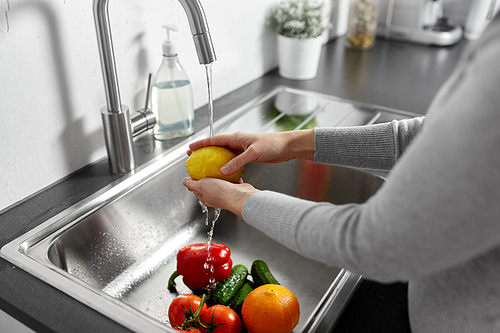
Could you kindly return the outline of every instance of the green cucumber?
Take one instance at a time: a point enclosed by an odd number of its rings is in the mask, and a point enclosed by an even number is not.
[[[253,262],[251,269],[251,273],[253,281],[254,282],[256,287],[267,284],[272,284],[279,285],[279,283],[272,274],[269,269],[267,265],[264,261],[260,260],[257,260]]]
[[[231,273],[228,278],[220,282],[217,286],[213,292],[212,296],[213,300],[217,304],[226,305],[241,287],[242,287],[246,280],[248,273],[248,269],[243,265],[237,265],[232,268]]]
[[[241,313],[241,309],[244,301],[247,296],[254,288],[254,284],[250,281],[246,280],[246,281],[243,285],[236,293],[230,301],[228,305],[229,307],[235,311],[240,315]]]

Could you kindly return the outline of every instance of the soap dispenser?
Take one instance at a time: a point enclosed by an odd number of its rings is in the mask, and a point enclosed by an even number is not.
[[[194,128],[194,108],[192,88],[189,80],[185,72],[178,59],[176,46],[171,35],[178,30],[174,25],[163,25],[167,33],[167,38],[163,44],[163,60],[156,74],[152,92],[152,108],[157,120],[154,130],[154,135],[157,140],[167,140],[192,135]]]

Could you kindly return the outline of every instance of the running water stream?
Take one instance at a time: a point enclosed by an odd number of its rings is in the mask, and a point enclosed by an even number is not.
[[[214,137],[214,116],[213,103],[212,80],[212,64],[205,65],[208,91],[208,101],[209,119],[210,137]],[[208,237],[207,242],[207,261],[204,266],[205,269],[209,269],[213,273],[214,269],[213,265],[209,263],[212,259],[210,252],[211,244],[213,236],[215,224],[221,213],[221,208],[215,208],[214,213],[209,232],[207,233]],[[209,211],[207,207],[199,200],[200,207],[201,205],[202,212],[206,214],[205,225],[209,226]],[[211,281],[209,282],[213,283],[216,281]]]
[[[205,65],[206,70],[206,74],[208,93],[208,101],[209,119],[210,137],[214,137],[215,133],[214,132],[214,116],[213,101],[212,80],[212,63]]]

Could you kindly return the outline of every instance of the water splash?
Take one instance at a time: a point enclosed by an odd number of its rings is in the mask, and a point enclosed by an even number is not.
[[[214,230],[215,226],[215,223],[218,219],[220,215],[221,211],[221,209],[217,208],[214,211],[214,216],[212,222],[211,227],[208,233],[207,234],[208,237],[207,242],[207,249],[209,253],[209,257],[210,255],[210,250],[211,244],[213,237]]]
[[[212,72],[212,63],[205,65],[207,82],[208,96],[209,123],[210,137],[214,137],[215,133],[214,128],[214,115],[213,96],[212,81],[213,77]],[[212,273],[214,272],[214,266],[210,262],[213,258],[211,255],[210,250],[214,232],[215,224],[219,217],[221,212],[221,208],[215,208],[214,214],[209,232],[207,234],[207,261],[203,267],[208,270]],[[200,201],[199,203],[202,209],[202,212],[206,214],[205,225],[208,226],[209,224],[209,211],[207,207]],[[211,278],[210,281],[211,284],[215,283],[215,279]]]
[[[200,201],[198,201],[199,206],[200,205],[202,212],[202,213],[206,214],[205,221],[205,225],[208,226],[209,224],[209,212],[207,207]]]

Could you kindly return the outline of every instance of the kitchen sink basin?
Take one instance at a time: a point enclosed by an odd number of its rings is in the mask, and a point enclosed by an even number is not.
[[[125,176],[9,243],[1,249],[1,256],[46,282],[133,331],[140,332],[158,332],[173,331],[168,323],[167,308],[177,294],[169,291],[167,285],[169,277],[176,268],[175,256],[178,250],[188,244],[206,242],[209,228],[196,198],[181,185],[181,181],[187,174],[185,167],[186,153],[189,142],[208,136],[208,129],[180,143],[139,167],[136,171]],[[332,268],[296,254],[250,226],[231,213],[223,211],[215,227],[214,242],[223,243],[230,247],[234,264],[243,264],[249,268],[254,260],[261,259],[266,262],[277,279],[297,296],[301,307],[301,319],[294,332],[326,331],[331,328],[361,278],[341,268]],[[343,126],[360,125],[407,117],[409,114],[380,107],[345,101],[332,97],[284,87],[278,87],[224,116],[214,124],[216,133],[225,133],[237,131],[264,132],[288,130],[318,126]],[[243,178],[258,188],[272,190],[314,201],[327,201],[338,204],[364,202],[384,183],[383,178],[375,174],[353,169],[315,164],[309,161],[292,161],[281,164],[249,164]],[[177,278],[177,293],[192,292]]]

